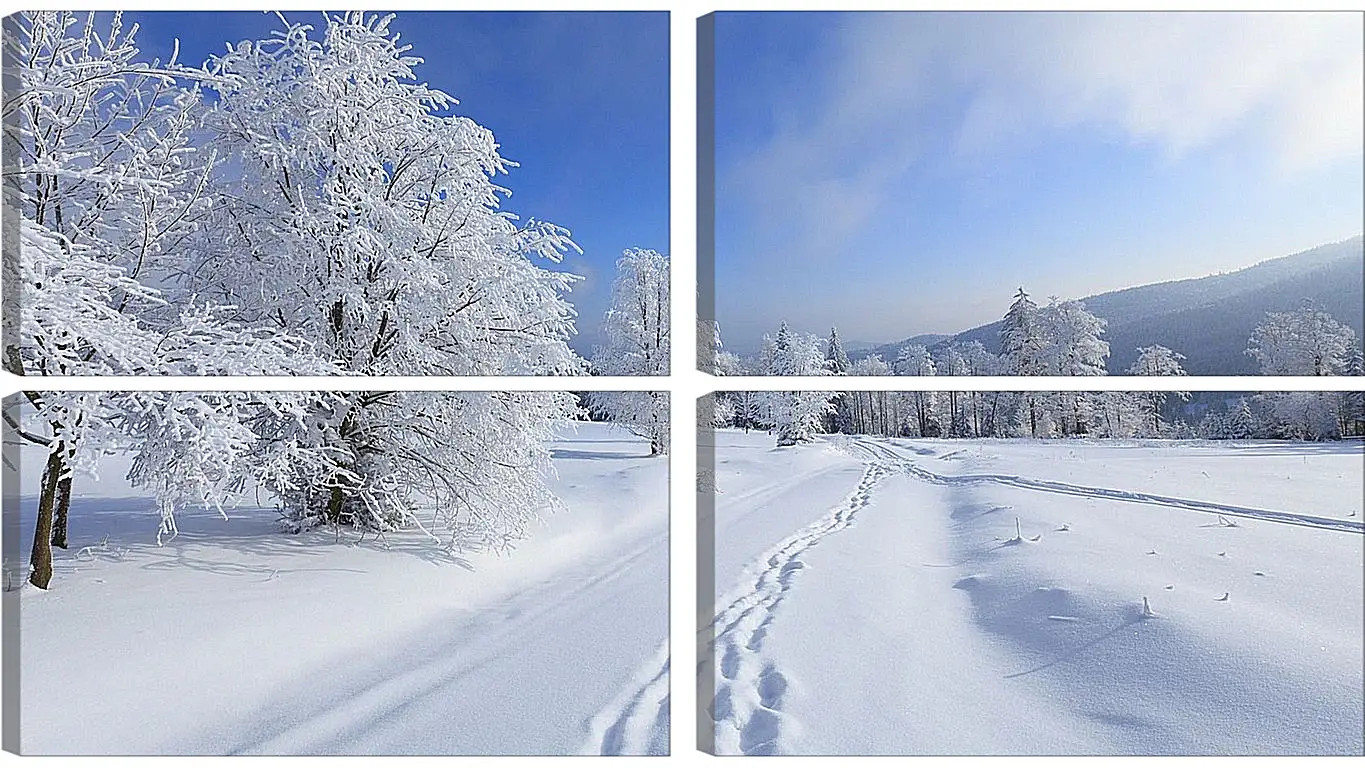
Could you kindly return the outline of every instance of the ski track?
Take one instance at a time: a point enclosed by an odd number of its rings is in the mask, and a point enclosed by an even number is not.
[[[589,755],[668,755],[670,697],[669,684],[669,646],[666,640],[656,652],[652,659],[638,670],[623,693],[590,722],[590,738],[580,754]]]
[[[893,447],[879,444],[863,439],[856,439],[854,444],[861,448],[874,460],[890,461],[897,469],[932,484],[946,486],[961,486],[993,483],[1032,490],[1099,499],[1151,504],[1202,512],[1342,532],[1365,534],[1365,522],[1322,517],[1304,514],[1229,505],[1139,492],[1075,485],[1061,482],[997,474],[951,475],[939,475],[923,468],[904,457]]]
[[[611,560],[603,571],[564,590],[557,601],[548,605],[540,596],[560,587],[552,582],[528,589],[505,616],[516,620],[475,637],[469,653],[448,657],[435,654],[414,663],[408,660],[380,665],[378,673],[347,690],[342,688],[316,705],[300,708],[292,702],[277,702],[271,706],[289,711],[287,717],[277,712],[260,714],[245,730],[253,736],[228,748],[226,754],[314,754],[330,752],[349,734],[364,732],[367,725],[393,718],[421,698],[432,695],[504,655],[506,645],[513,643],[517,635],[555,609],[615,580],[634,563],[652,554],[660,540],[650,539],[624,555]],[[451,643],[466,641],[455,628]],[[668,686],[666,673],[661,680],[665,693]],[[523,610],[520,604],[531,604],[537,607]],[[667,701],[661,702],[667,718]]]
[[[738,750],[745,755],[778,755],[778,741],[784,729],[794,725],[782,708],[788,682],[775,661],[761,652],[777,608],[799,572],[806,567],[800,556],[826,537],[852,525],[857,512],[868,504],[875,486],[893,470],[879,462],[867,465],[856,487],[846,500],[819,519],[787,538],[756,560],[758,574],[713,618],[712,629],[717,629],[711,648],[711,658],[718,661],[721,677],[709,711],[717,728],[728,722],[738,734]],[[734,743],[724,744],[717,738],[717,753],[731,753]]]

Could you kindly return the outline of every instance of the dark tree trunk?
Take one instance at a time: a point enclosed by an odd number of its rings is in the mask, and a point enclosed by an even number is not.
[[[49,455],[41,481],[38,514],[31,555],[31,569],[29,580],[33,585],[41,589],[48,589],[53,574],[51,542],[53,534],[53,513],[59,480],[63,472],[62,450],[54,450]]]
[[[69,475],[58,481],[56,489],[51,540],[51,545],[66,550],[68,547],[67,526],[72,486],[72,479]]]
[[[344,496],[342,488],[337,485],[332,485],[330,492],[330,496],[326,514],[327,521],[337,525],[341,522],[343,508]]]
[[[58,452],[61,456],[60,476],[57,482],[52,524],[51,545],[63,549],[68,549],[68,515],[72,491],[71,462],[72,457],[70,451],[59,447]]]

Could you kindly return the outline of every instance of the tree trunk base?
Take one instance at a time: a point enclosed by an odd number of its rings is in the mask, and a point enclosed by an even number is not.
[[[34,586],[45,590],[49,588],[53,573],[51,542],[53,535],[53,524],[54,510],[60,479],[64,471],[63,452],[59,449],[52,451],[49,455],[42,478],[38,512],[30,561],[31,567],[29,580]]]

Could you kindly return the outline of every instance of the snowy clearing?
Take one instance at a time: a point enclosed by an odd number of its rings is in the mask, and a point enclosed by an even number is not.
[[[1359,443],[964,440],[896,440],[836,436],[798,447],[775,449],[768,434],[716,431],[715,746],[723,754],[1362,754],[1363,553],[1361,515],[1365,453]]]
[[[295,536],[280,532],[269,504],[237,508],[225,522],[216,512],[186,511],[179,518],[180,535],[158,548],[156,505],[126,486],[112,461],[99,482],[79,478],[71,512],[71,549],[58,552],[50,592],[23,585],[21,596],[21,741],[25,754],[463,754],[666,753],[668,748],[668,466],[666,457],[648,458],[649,443],[604,424],[565,425],[553,447],[554,489],[567,505],[510,554],[441,554],[415,532],[377,538],[323,529]],[[24,451],[23,551],[32,534],[39,455]]]

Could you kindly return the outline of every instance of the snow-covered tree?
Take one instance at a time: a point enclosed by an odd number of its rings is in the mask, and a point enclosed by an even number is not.
[[[766,393],[744,391],[728,393],[733,404],[733,424],[744,429],[746,433],[752,428],[767,429],[773,425],[764,418],[767,412],[766,403]]]
[[[697,334],[698,344],[702,344],[704,340],[710,340],[710,349],[702,355],[705,366],[701,368],[717,376],[736,376],[745,374],[746,362],[738,355],[725,349],[719,323],[712,321],[699,319]]]
[[[1106,321],[1088,312],[1082,302],[1051,299],[1048,305],[1040,309],[1021,287],[1002,323],[1000,334],[1002,371],[1008,375],[1105,376],[1109,345],[1102,338]],[[1047,393],[1021,392],[1014,400],[1017,421],[1032,436],[1042,436],[1055,429],[1064,434],[1088,434],[1096,429],[1108,404],[1102,403],[1094,392],[1061,392]]]
[[[416,80],[412,69],[420,63],[387,27],[393,17],[350,13],[326,17],[320,39],[311,25],[287,22],[271,39],[238,43],[208,63],[215,100],[204,121],[213,145],[227,158],[222,182],[227,198],[190,283],[202,295],[217,297],[251,321],[268,321],[307,338],[349,371],[375,375],[475,375],[574,374],[583,368],[566,343],[574,330],[573,311],[564,295],[576,278],[545,268],[575,246],[564,229],[532,219],[521,225],[500,204],[507,192],[492,180],[513,165],[501,157],[493,133],[467,117],[448,115],[455,99]]]
[[[816,337],[791,330],[784,320],[773,336],[764,335],[759,361],[761,375],[774,376],[798,376],[825,375],[829,373],[822,346]]]
[[[172,318],[177,313],[152,291],[131,285],[164,282],[180,262],[183,243],[198,228],[214,204],[208,182],[217,162],[212,147],[196,147],[192,140],[204,109],[190,81],[196,73],[174,62],[141,61],[135,39],[138,26],[125,26],[118,12],[104,25],[91,12],[82,19],[70,12],[25,12],[6,20],[5,47],[17,86],[5,99],[6,204],[28,223],[28,243],[47,234],[64,251],[73,251],[73,263],[93,266],[85,282],[106,284],[113,295],[105,308],[143,326],[160,310]],[[110,355],[103,333],[87,328],[88,335],[58,339],[59,347],[21,347],[6,360],[14,373],[87,374],[80,361]],[[25,298],[50,289],[45,283],[25,283]],[[68,354],[67,365],[51,366],[51,355]],[[148,364],[147,357],[137,360],[107,360],[108,364]]]
[[[469,118],[447,114],[455,100],[415,80],[413,69],[419,62],[388,28],[391,17],[350,13],[327,17],[320,38],[309,24],[287,23],[269,40],[238,43],[208,63],[215,100],[205,122],[214,145],[228,158],[223,183],[226,201],[190,282],[195,291],[236,307],[239,317],[303,336],[348,371],[377,375],[571,374],[583,371],[582,361],[567,347],[575,314],[564,296],[575,277],[545,268],[574,246],[562,228],[532,220],[520,225],[500,204],[507,192],[492,181],[512,164],[501,157],[492,133]],[[405,481],[413,472],[438,479],[463,476],[447,490],[488,524],[487,536],[519,536],[518,509],[485,509],[479,499],[539,499],[540,490],[528,473],[506,475],[503,466],[525,466],[554,421],[573,412],[568,399],[527,393],[511,396],[401,392],[379,396],[355,392],[317,407],[295,438],[338,456],[334,469],[305,478],[287,500],[290,515],[300,523],[345,522],[383,530],[414,519]],[[448,460],[453,468],[441,473],[427,462]],[[423,446],[422,457],[411,457],[407,446]],[[394,442],[374,445],[376,430]],[[465,427],[496,419],[477,431]]]
[[[232,322],[224,316],[229,307],[199,304],[172,288],[217,202],[211,182],[217,161],[214,151],[193,142],[204,111],[194,82],[203,76],[176,63],[142,62],[135,43],[136,25],[125,28],[117,12],[106,25],[65,12],[23,13],[6,20],[5,53],[20,87],[5,100],[5,205],[19,220],[14,252],[5,259],[5,281],[18,288],[18,312],[5,314],[5,368],[15,374],[109,375],[318,374],[336,372],[334,367],[316,357],[304,338]],[[49,546],[65,547],[73,475],[113,440],[146,441],[149,432],[117,432],[127,398],[105,393],[46,392],[27,395],[42,428],[20,432],[49,450],[40,496],[30,580],[45,589],[51,576]],[[171,478],[168,484],[185,485],[186,478]]]
[[[820,340],[813,335],[791,331],[784,322],[773,339],[771,357],[763,374],[774,376],[821,376],[830,374]]]
[[[918,344],[911,344],[901,349],[894,366],[896,375],[903,376],[914,376],[919,377],[936,375],[936,371],[934,359],[925,346]]]
[[[892,367],[882,359],[879,354],[873,354],[859,359],[851,365],[848,371],[848,375],[861,377],[878,376],[889,376],[893,375]]]
[[[591,392],[589,399],[592,408],[603,414],[609,422],[615,423],[638,436],[650,440],[650,456],[668,454],[670,443],[670,417],[668,392],[659,391],[624,391],[620,392]]]
[[[782,446],[811,441],[820,430],[824,419],[833,410],[832,401],[837,393],[808,392],[777,392],[765,393],[768,417],[777,430],[777,445]],[[763,375],[776,376],[813,376],[830,374],[819,338],[812,335],[792,331],[784,321],[772,337],[765,335],[760,360]]]
[[[106,30],[63,13],[32,13],[7,24],[6,53],[22,88],[5,99],[6,206],[19,212],[19,258],[5,260],[6,279],[22,283],[21,317],[6,317],[4,363],[14,373],[113,374],[559,374],[581,372],[583,363],[567,348],[574,314],[564,295],[575,278],[540,267],[574,246],[563,229],[531,220],[521,225],[499,206],[505,192],[490,178],[507,169],[490,132],[466,118],[446,115],[454,100],[413,80],[416,60],[388,29],[388,18],[350,14],[328,18],[321,41],[307,25],[288,24],[271,40],[235,44],[204,68],[139,61],[133,34],[116,13]],[[257,479],[279,492],[294,523],[346,522],[383,530],[415,523],[418,500],[437,498],[453,535],[496,543],[515,538],[549,493],[535,474],[552,424],[575,409],[567,394],[398,392],[296,397],[182,393],[160,399],[46,392],[31,399],[43,427],[25,433],[50,449],[33,562],[40,569],[39,539],[61,540],[71,469],[116,443],[137,446],[135,481],[153,490],[163,503],[163,529],[173,533],[175,505],[212,502],[234,483]],[[265,462],[258,450],[269,440],[288,448],[287,460]]]
[[[1241,397],[1224,401],[1223,408],[1212,407],[1207,410],[1201,419],[1195,431],[1196,436],[1203,439],[1218,440],[1245,440],[1265,436],[1266,426],[1258,423],[1252,402],[1266,402],[1262,394],[1249,397]]]
[[[1359,436],[1365,434],[1365,391],[1346,391],[1339,394],[1343,435]],[[1356,377],[1365,376],[1365,354],[1358,344],[1347,361],[1344,375]]]
[[[722,348],[722,343],[719,323],[712,319],[708,319],[701,316],[699,306],[699,314],[696,320],[696,333],[695,338],[697,357],[696,363],[699,370],[716,375],[717,358]]]
[[[92,12],[83,20],[68,12],[21,13],[7,24],[5,42],[21,89],[5,101],[6,204],[19,214],[18,258],[7,261],[7,277],[21,282],[22,327],[7,340],[6,367],[16,374],[104,375],[250,373],[261,368],[253,358],[262,351],[263,331],[248,332],[247,349],[238,349],[235,336],[252,325],[230,323],[224,315],[231,307],[194,301],[174,289],[213,213],[223,202],[213,182],[220,166],[215,148],[195,142],[205,113],[197,83],[207,75],[176,63],[141,62],[135,42],[136,25],[125,28],[118,13],[103,27]],[[296,358],[312,354],[299,340],[270,327],[285,356]],[[211,362],[199,341],[214,335],[218,363]],[[295,373],[326,372],[320,364],[303,362]]]
[[[1016,294],[1014,301],[1004,317],[1000,331],[1001,353],[1006,374],[1015,376],[1044,375],[1048,373],[1047,361],[1045,357],[1047,344],[1046,330],[1038,307],[1021,286]]]
[[[1014,301],[1004,318],[1000,332],[1001,354],[1005,375],[1020,376],[1048,375],[1046,357],[1047,338],[1037,306],[1022,287],[1017,290]],[[1043,400],[1037,393],[1023,392],[1019,396],[1020,406],[1019,412],[1033,437],[1040,435],[1040,422],[1043,417]]]
[[[714,375],[721,376],[733,376],[744,375],[744,363],[742,359],[734,353],[727,350],[722,350],[716,355],[715,362]]]
[[[851,365],[847,354],[843,347],[838,335],[836,327],[831,327],[830,334],[826,348],[827,369],[834,375],[845,375]]]
[[[938,402],[938,393],[923,391],[906,392],[903,398],[909,402],[914,437],[938,437],[941,433],[941,426],[935,414]],[[937,371],[933,357],[925,346],[917,344],[905,346],[900,352],[895,365],[897,375],[923,377],[936,375]]]
[[[1231,408],[1225,421],[1225,433],[1226,439],[1250,439],[1260,436],[1261,432],[1251,406],[1247,398],[1239,398],[1235,406]]]
[[[1299,309],[1287,312],[1271,312],[1254,331],[1248,343],[1247,354],[1257,359],[1262,375],[1308,376],[1349,375],[1353,359],[1359,347],[1354,331],[1306,301]],[[1353,426],[1342,406],[1342,396],[1334,393],[1316,392],[1286,392],[1266,395],[1272,403],[1273,417],[1283,435],[1295,439],[1330,439],[1338,437]]]
[[[1204,413],[1197,426],[1196,433],[1201,439],[1217,440],[1229,439],[1228,414],[1222,411],[1210,409]]]
[[[731,426],[743,427],[746,432],[754,424],[759,412],[758,399],[754,393],[744,392],[715,392],[710,399],[714,413],[712,427]],[[740,357],[724,348],[719,324],[714,321],[703,320],[698,318],[698,344],[704,339],[711,339],[710,349],[704,352],[699,349],[699,358],[704,370],[709,370],[713,375],[726,376],[744,375],[744,364]]]
[[[669,374],[670,338],[670,272],[668,257],[649,249],[627,249],[617,263],[617,274],[612,287],[611,305],[606,313],[604,324],[605,345],[599,349],[593,361],[594,369],[598,374],[618,376],[653,376]]]
[[[732,426],[735,422],[736,410],[733,397],[719,397],[720,394],[734,394],[732,393],[709,393],[699,404],[699,408],[706,408],[710,415],[707,425],[712,428],[722,428]]]
[[[1187,375],[1179,361],[1185,359],[1184,355],[1160,345],[1138,348],[1139,356],[1127,371],[1132,376],[1182,376]],[[1151,436],[1161,436],[1164,432],[1162,414],[1168,400],[1173,397],[1183,402],[1189,400],[1191,393],[1180,391],[1149,391],[1138,394],[1137,400],[1144,423],[1150,426]]]
[[[598,349],[593,361],[593,369],[599,374],[617,376],[667,376],[669,369],[670,342],[669,263],[667,257],[652,250],[630,248],[617,263],[617,276],[613,284],[611,304],[606,314],[604,332],[606,344]],[[651,442],[651,456],[667,453],[669,440],[669,403],[665,392],[595,392],[590,395],[591,407]]]
[[[940,402],[947,411],[945,421],[947,425],[946,435],[950,437],[975,437],[970,417],[968,403],[972,393],[944,392]],[[934,363],[937,374],[945,376],[963,376],[972,375],[972,367],[966,356],[964,346],[960,343],[954,342],[938,348],[934,355]]]
[[[163,533],[174,534],[173,509],[190,503],[221,508],[228,495],[259,484],[281,500],[285,520],[295,530],[322,525],[349,525],[382,532],[408,528],[425,530],[439,547],[505,549],[527,533],[537,515],[558,505],[548,486],[549,450],[555,423],[544,414],[568,417],[574,414],[573,396],[562,392],[455,392],[414,400],[399,392],[171,393],[130,394],[118,410],[120,432],[143,435],[130,476],[134,484],[153,491],[162,505]],[[316,417],[321,410],[330,416],[324,422]]]
[[[1342,435],[1335,393],[1319,392],[1283,392],[1273,394],[1276,415],[1287,437],[1304,440],[1338,440]]]
[[[841,393],[833,400],[833,409],[826,419],[826,431],[845,433],[851,431],[851,410],[852,404],[849,393]],[[837,328],[831,326],[830,335],[826,343],[826,368],[832,375],[846,375],[851,364],[838,336]]]
[[[743,374],[743,362],[738,355],[724,349],[719,322],[698,318],[697,339],[700,369],[718,376],[734,376]]]
[[[1143,415],[1144,399],[1148,396],[1148,392],[1106,391],[1106,392],[1091,393],[1098,412],[1097,429],[1102,436],[1114,438],[1129,437],[1144,434],[1151,424],[1151,420]]]
[[[1043,367],[1049,375],[1068,376],[1099,376],[1107,374],[1105,362],[1109,354],[1109,345],[1101,339],[1105,326],[1105,321],[1088,312],[1080,301],[1061,301],[1053,297],[1047,306],[1038,311],[1045,341],[1043,355]],[[1075,391],[1054,393],[1049,406],[1053,419],[1063,434],[1089,434],[1095,429],[1098,404],[1093,393]]]
[[[234,494],[257,486],[278,487],[327,464],[326,450],[281,439],[276,424],[302,425],[320,396],[315,392],[127,392],[110,394],[111,405],[105,418],[118,435],[106,445],[126,447],[134,457],[128,479],[133,486],[152,492],[159,504],[161,529],[159,537],[176,535],[176,510],[193,505],[222,510]]]
[[[1129,368],[1127,373],[1136,376],[1182,376],[1187,375],[1179,361],[1185,359],[1184,355],[1160,345],[1138,348],[1139,355],[1136,360]]]
[[[975,436],[987,436],[995,434],[997,407],[1001,393],[965,392],[967,402],[966,409],[970,411],[971,434]],[[952,348],[958,350],[964,364],[960,375],[983,376],[999,375],[1002,370],[1001,359],[988,351],[980,341],[971,341],[964,344],[953,344]]]
[[[852,403],[852,431],[858,434],[886,434],[888,392],[853,391],[847,393]],[[848,371],[849,376],[892,376],[892,368],[879,355],[875,354],[854,361]]]
[[[1358,348],[1355,333],[1351,328],[1338,322],[1325,312],[1306,302],[1301,308],[1287,312],[1270,312],[1253,333],[1249,341],[1247,354],[1257,359],[1263,375],[1310,376],[1344,375],[1354,350]]]
[[[771,410],[773,421],[778,431],[777,446],[787,446],[812,441],[820,429],[823,419],[832,409],[832,393],[807,391],[772,393]]]
[[[1068,376],[1093,376],[1106,375],[1105,362],[1109,355],[1109,344],[1101,339],[1107,322],[1087,311],[1081,301],[1061,301],[1054,298],[1037,313],[1044,341],[1042,369],[1049,375]]]

